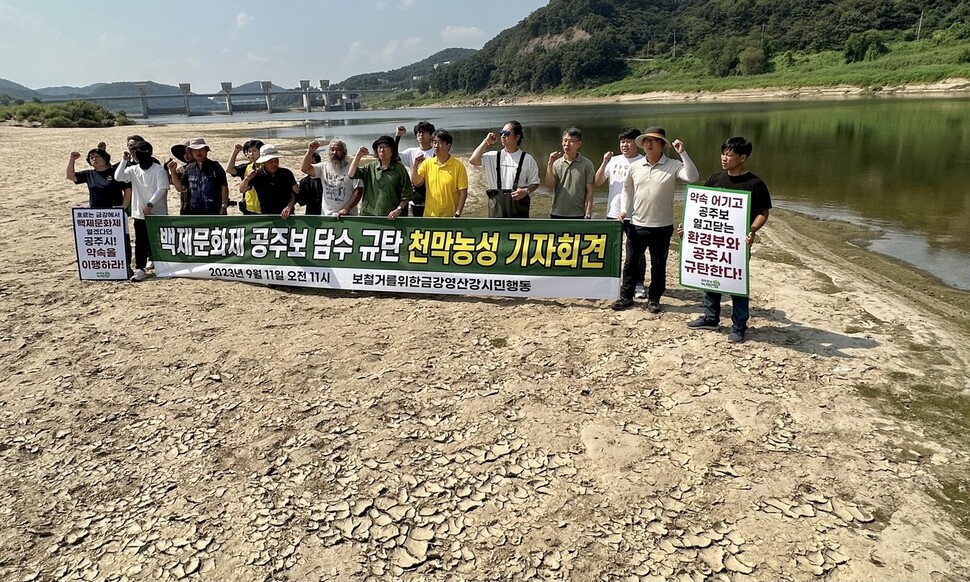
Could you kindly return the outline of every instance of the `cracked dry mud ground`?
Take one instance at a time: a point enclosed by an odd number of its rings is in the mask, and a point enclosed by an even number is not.
[[[606,302],[360,294],[277,289],[218,282],[155,279],[142,284],[94,284],[77,282],[66,201],[84,199],[61,175],[66,152],[102,138],[119,145],[127,130],[34,130],[0,127],[3,142],[23,151],[24,172],[0,174],[4,222],[0,345],[0,580],[674,580],[678,581],[819,580],[962,580],[970,576],[970,545],[952,513],[933,498],[943,472],[967,474],[966,448],[915,420],[891,415],[860,394],[860,386],[893,386],[902,377],[922,377],[958,393],[966,390],[968,355],[955,307],[949,318],[928,312],[857,263],[846,264],[792,226],[799,219],[777,212],[752,256],[753,318],[747,344],[729,345],[725,331],[689,331],[684,325],[699,312],[700,295],[672,284],[660,316],[639,308],[615,314]],[[143,128],[148,139],[171,144],[209,128]],[[215,152],[230,151],[230,138],[214,138]]]

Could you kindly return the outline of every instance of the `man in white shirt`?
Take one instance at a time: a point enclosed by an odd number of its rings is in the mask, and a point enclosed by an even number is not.
[[[644,152],[644,159],[631,165],[621,196],[619,220],[625,220],[628,215],[627,208],[633,208],[630,212],[631,224],[627,231],[627,250],[619,299],[612,304],[613,310],[623,310],[632,306],[636,281],[635,259],[649,249],[651,266],[651,279],[648,289],[648,311],[655,314],[661,312],[660,299],[666,289],[666,265],[672,235],[674,231],[673,202],[677,179],[683,182],[696,182],[699,178],[699,173],[680,140],[668,141],[664,129],[659,127],[649,127],[634,141]],[[666,158],[663,148],[669,144],[680,155],[681,160]]]
[[[399,151],[398,155],[402,164],[410,171],[414,166],[416,161],[421,162],[434,156],[434,152],[432,144],[432,139],[436,129],[434,125],[426,121],[421,121],[416,124],[413,129],[414,136],[418,143],[416,147],[407,148]],[[424,213],[426,194],[426,185],[413,186],[413,194],[406,209],[400,216],[407,216],[409,209],[412,216],[422,217]],[[395,139],[399,143],[402,136],[406,134],[406,129],[402,124],[396,128]]]
[[[320,179],[322,187],[321,215],[330,216],[356,215],[355,208],[360,199],[363,189],[363,181],[350,179],[348,173],[350,164],[347,158],[347,145],[342,139],[334,139],[329,142],[327,160],[322,160],[317,163],[313,163],[313,155],[321,145],[318,141],[310,142],[300,170],[306,174]]]
[[[608,181],[607,218],[612,219],[617,219],[621,210],[620,205],[621,195],[631,164],[643,159],[643,155],[639,153],[635,141],[642,133],[639,129],[628,127],[622,130],[619,135],[619,150],[622,156],[615,156],[613,151],[609,151],[604,154],[602,162],[595,175],[594,184],[599,186]],[[641,299],[646,298],[645,282],[646,262],[645,254],[641,254],[637,263],[635,298]],[[632,215],[632,208],[628,206],[625,210],[628,217],[623,223],[624,232],[629,228],[630,222],[629,216]]]
[[[471,166],[484,169],[486,178],[489,212],[489,218],[528,218],[531,204],[531,195],[538,187],[540,182],[538,165],[533,156],[520,149],[523,138],[523,127],[518,121],[512,120],[504,125],[498,136],[494,133],[489,133],[473,153],[469,160]],[[502,149],[497,151],[484,151],[501,139]]]

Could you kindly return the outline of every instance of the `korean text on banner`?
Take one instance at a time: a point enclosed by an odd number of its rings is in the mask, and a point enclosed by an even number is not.
[[[685,193],[683,225],[683,237],[681,242],[680,281],[683,286],[712,292],[743,296],[749,296],[748,260],[749,256],[745,238],[749,226],[750,192],[705,187],[689,186]]]
[[[616,221],[558,220],[419,219],[412,218],[389,221],[382,217],[346,217],[342,219],[302,215],[285,220],[270,216],[194,217],[148,217],[148,224],[156,273],[160,277],[188,277],[349,290],[419,293],[608,299],[619,295],[620,224]]]

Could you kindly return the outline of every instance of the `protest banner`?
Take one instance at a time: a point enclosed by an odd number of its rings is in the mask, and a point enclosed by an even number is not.
[[[73,208],[73,223],[80,280],[127,280],[129,276],[128,269],[128,251],[125,237],[127,220],[123,209],[107,209]]]
[[[335,289],[392,292],[558,298],[614,299],[619,292],[620,224],[616,221],[444,219],[407,218],[390,221],[382,217],[328,217],[299,215],[285,220],[274,216],[148,217],[148,226],[157,277],[187,277]]]
[[[749,226],[750,192],[705,187],[689,186],[685,192],[683,223],[683,234],[680,257],[680,284],[685,287],[712,292],[744,296],[749,296],[748,260],[749,256],[745,238]]]

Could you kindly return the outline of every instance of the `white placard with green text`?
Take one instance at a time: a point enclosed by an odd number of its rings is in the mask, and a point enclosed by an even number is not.
[[[689,186],[685,193],[683,224],[684,233],[681,243],[680,282],[682,286],[712,292],[744,296],[749,296],[748,260],[749,254],[745,239],[750,223],[750,192],[706,187]]]

